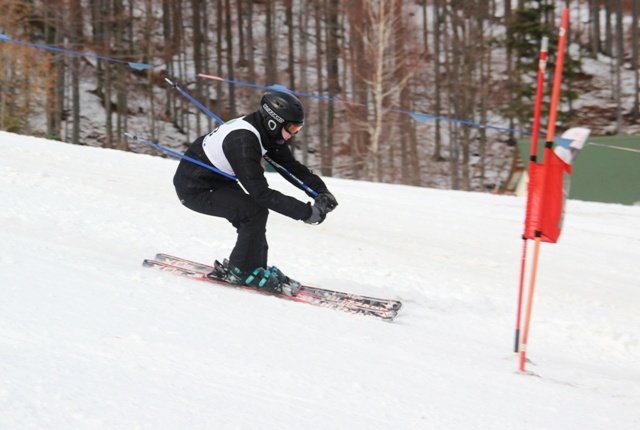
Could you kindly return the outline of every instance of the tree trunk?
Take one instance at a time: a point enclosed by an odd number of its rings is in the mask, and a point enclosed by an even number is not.
[[[71,84],[72,96],[72,125],[71,142],[76,145],[80,143],[80,60],[78,56],[74,56],[71,60],[71,76],[72,80]],[[71,49],[76,50],[80,50],[80,46],[83,38],[83,26],[81,0],[71,0],[69,5],[70,9],[70,35]]]
[[[601,45],[600,18],[600,0],[590,0],[590,15],[591,29],[590,33],[591,47],[591,54],[592,58],[596,58],[601,49]]]
[[[151,137],[152,140],[157,140],[157,124],[154,89],[153,76],[153,69],[147,69],[148,83],[149,110]],[[147,0],[145,4],[146,8],[147,17],[145,24],[145,39],[148,43],[145,43],[145,56],[151,64],[153,61],[153,46],[151,36],[153,29],[153,6],[151,0]]]
[[[320,48],[323,44],[323,28],[322,24],[323,20],[323,0],[313,0],[313,5],[315,24],[315,46]],[[320,157],[321,169],[322,167],[322,157],[323,147],[327,134],[325,117],[324,113],[324,109],[329,103],[318,99],[317,104],[319,134],[318,139],[320,151]],[[316,57],[317,85],[317,90],[318,94],[323,95],[325,91],[325,84],[323,76],[324,64],[322,52],[317,52]]]
[[[222,1],[218,1],[216,11],[216,45],[216,52],[217,76],[224,77],[223,62],[223,10]],[[217,114],[221,119],[225,120],[225,115],[223,114],[222,101],[224,98],[222,82],[217,81],[216,88],[216,92]]]
[[[250,47],[250,51],[248,55],[249,73],[249,82],[256,82],[256,69],[254,55],[255,57],[255,50],[254,45],[255,43],[253,33],[253,0],[247,0],[247,45]]]
[[[444,0],[434,0],[433,12],[434,50],[434,64],[433,64],[435,80],[435,101],[434,110],[437,117],[441,117],[442,107],[442,95],[443,88],[441,82],[441,48],[442,44],[441,31],[441,23],[442,9],[441,2]],[[442,138],[441,121],[436,118],[435,125],[434,148],[432,158],[436,161],[443,161],[442,150]]]
[[[192,39],[193,47],[193,65],[196,73],[200,73],[203,69],[203,51],[205,50],[202,23],[203,4],[202,0],[191,0],[192,14],[192,29],[193,35]],[[195,112],[196,126],[195,135],[200,137],[203,133],[202,114],[199,110]],[[195,78],[195,90],[194,97],[198,100],[203,100],[203,88],[202,79]]]
[[[247,59],[245,47],[244,26],[245,28],[244,5],[245,0],[238,0],[234,3],[236,4],[238,36],[239,56],[238,66],[243,67],[247,67]]]
[[[116,148],[122,150],[128,150],[128,139],[124,138],[123,134],[126,129],[127,117],[127,90],[128,84],[127,73],[125,69],[125,65],[120,63],[115,66],[116,76],[115,89],[116,87],[116,105],[117,109],[116,122]],[[124,43],[124,39],[126,24],[124,13],[124,6],[122,0],[113,0],[114,24],[114,35],[115,53],[118,58],[123,59],[127,56],[125,50]]]
[[[640,120],[640,51],[639,23],[640,19],[640,1],[635,0],[632,4],[632,68],[634,72],[635,79],[634,80],[635,86],[634,106],[633,104],[632,112],[633,120],[636,121]]]
[[[339,70],[338,59],[340,55],[338,40],[340,33],[338,17],[338,5],[332,0],[327,0],[325,5],[326,19],[326,44],[328,95],[331,99],[337,97],[340,91],[339,84]],[[334,129],[335,103],[329,103],[327,107],[327,131],[328,133],[325,144],[322,148],[321,156],[322,160],[321,171],[324,176],[332,176],[333,172],[333,151]]]
[[[227,46],[227,66],[228,74],[227,76],[229,80],[235,80],[234,54],[233,47],[233,41],[231,13],[231,6],[229,0],[225,0],[225,27]],[[228,86],[229,98],[228,106],[230,119],[237,117],[236,108],[235,85],[232,84]]]
[[[351,80],[350,86],[356,105],[348,107],[350,114],[349,126],[350,130],[349,150],[351,161],[351,176],[357,180],[361,177],[368,146],[367,120],[368,112],[367,106],[368,100],[368,94],[365,80],[370,64],[370,59],[366,54],[363,41],[366,36],[367,29],[363,14],[349,13],[348,17],[349,21],[349,47],[351,54],[352,62],[350,66],[352,73],[350,74]],[[352,9],[360,11],[364,9],[363,0],[354,0],[351,4]]]
[[[623,35],[623,7],[622,0],[616,0],[616,50],[617,65],[615,74],[616,78],[615,90],[616,114],[616,130],[617,134],[621,134],[623,131],[623,124],[622,91],[623,92],[621,75],[624,64],[624,53],[623,46],[624,42]]]
[[[171,5],[171,0],[162,0],[162,17],[163,39],[163,44],[162,57],[166,67],[166,74],[168,78],[173,79],[174,77],[173,59],[174,47],[172,35],[172,29],[173,11]],[[176,111],[174,90],[167,86],[165,92],[166,103],[164,113],[167,118],[172,118],[175,123]]]
[[[514,98],[513,89],[515,85],[513,81],[513,67],[514,63],[513,58],[513,48],[512,50],[513,41],[512,18],[513,20],[512,11],[511,0],[505,0],[504,3],[505,12],[504,19],[504,24],[506,27],[506,78],[507,82],[506,85],[508,102],[508,106],[512,106],[514,103]],[[513,132],[515,121],[515,117],[509,110],[506,114],[509,124],[508,123],[509,133],[509,141],[515,141],[515,137]]]
[[[105,128],[106,132],[105,147],[109,148],[113,148],[113,133],[112,110],[111,98],[112,94],[112,69],[111,64],[105,61],[104,68],[104,84],[103,103],[105,111]],[[111,0],[101,0],[101,15],[103,23],[102,55],[109,57],[112,55],[110,46],[112,38],[112,29],[109,21],[112,17]]]
[[[305,89],[308,88],[308,82],[307,75],[309,67],[309,59],[307,54],[309,35],[308,31],[309,23],[309,19],[311,8],[311,0],[304,0],[304,6],[299,9],[299,41],[300,63],[300,69],[299,73],[301,82],[301,88]],[[302,163],[306,165],[308,164],[309,141],[310,137],[309,126],[302,128],[301,150],[302,152]],[[305,105],[305,119],[308,125],[309,109],[309,105],[308,101]],[[295,149],[295,145],[293,145],[292,151]]]
[[[612,20],[613,6],[612,2],[615,0],[604,0],[605,10],[605,33],[604,54],[608,56],[613,57],[613,27],[611,22]]]
[[[276,5],[270,1],[265,1],[265,32],[266,54],[265,59],[266,79],[266,83],[270,85],[278,83],[277,68],[277,36],[274,30],[273,19],[274,14],[273,9],[278,5]]]
[[[62,113],[64,109],[64,90],[65,68],[65,57],[58,54],[54,54],[51,61],[53,71],[56,77],[55,85],[49,88],[47,92],[47,134],[49,138],[57,140],[61,138],[61,129]],[[61,9],[55,5],[48,5],[44,7],[44,37],[47,44],[50,45],[60,47],[63,41],[63,34]]]

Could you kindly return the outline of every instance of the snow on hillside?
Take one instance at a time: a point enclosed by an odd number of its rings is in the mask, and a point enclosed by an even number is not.
[[[163,251],[206,262],[228,256],[236,233],[226,221],[192,213],[179,204],[170,183],[177,161],[104,149],[76,146],[0,132],[0,429],[454,429],[640,429],[640,264],[640,207],[568,201],[564,231],[557,245],[543,244],[529,344],[530,375],[520,374],[512,348],[525,200],[512,197],[325,179],[341,204],[321,226],[311,226],[272,213],[268,231],[271,261],[290,275],[311,284],[403,300],[405,304],[396,322],[389,323],[196,282],[140,267],[142,259]],[[274,174],[268,174],[271,185],[303,200],[304,195]]]

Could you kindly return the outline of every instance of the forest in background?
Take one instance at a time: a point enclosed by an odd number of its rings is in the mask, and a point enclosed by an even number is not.
[[[150,139],[181,150],[196,137],[213,129],[216,124],[164,81],[168,76],[225,121],[256,110],[264,86],[276,84],[313,97],[301,97],[307,112],[306,124],[296,141],[295,156],[318,170],[321,175],[467,190],[488,190],[498,186],[494,172],[503,168],[511,146],[530,129],[541,36],[551,37],[547,77],[552,78],[559,17],[563,7],[571,8],[572,18],[568,39],[574,48],[566,59],[559,129],[579,124],[584,110],[573,105],[594,78],[582,70],[582,58],[607,58],[611,65],[610,82],[614,112],[605,112],[619,133],[640,119],[638,95],[638,29],[639,1],[626,0],[410,0],[280,0],[276,1],[228,0],[74,0],[22,1],[0,0],[0,32],[9,38],[112,58],[124,63],[48,51],[0,40],[0,129],[25,134],[41,135],[73,143],[129,150],[131,145],[122,135],[134,123],[143,125]],[[624,102],[621,72],[632,71],[635,91],[632,103]],[[155,65],[149,70],[135,70],[126,61]],[[86,96],[90,95],[103,110],[90,109]],[[223,77],[224,81],[196,77],[198,73]],[[417,117],[407,112],[427,113]]]

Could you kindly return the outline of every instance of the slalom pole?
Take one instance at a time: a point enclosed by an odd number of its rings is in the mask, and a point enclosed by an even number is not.
[[[514,353],[518,354],[520,343],[520,337],[522,306],[522,301],[524,289],[524,283],[526,267],[527,243],[527,239],[524,234],[522,237],[523,241],[523,245],[521,259],[521,263],[519,281],[518,296],[516,318],[515,332],[514,349]]]
[[[520,355],[519,370],[523,372],[525,371],[526,357],[526,352],[528,341],[528,337],[534,294],[535,282],[536,284],[537,269],[541,239],[541,232],[536,232],[534,251],[534,255],[532,265],[532,269],[527,303],[526,316],[522,340],[519,351]]]
[[[540,132],[540,124],[542,100],[543,100],[544,86],[548,53],[548,37],[542,37],[540,55],[536,95],[536,99],[534,111],[534,116],[530,150],[530,160],[535,162],[537,159],[537,152],[538,140]]]
[[[175,151],[169,148],[164,147],[146,139],[125,132],[124,134],[125,136],[134,140],[142,142],[150,146],[174,156],[181,159],[185,160],[212,171],[225,177],[232,180],[237,181],[237,178],[234,176],[226,173],[212,166],[206,164],[198,160]]]
[[[544,93],[544,85],[548,52],[548,37],[544,36],[541,42],[541,48],[539,58],[539,63],[535,104],[534,111],[533,127],[530,146],[530,162],[537,162],[537,150],[540,128],[540,122],[542,101]],[[521,322],[522,301],[524,289],[525,275],[526,270],[527,238],[523,233],[523,246],[519,282],[516,317],[515,332],[514,353],[518,353],[519,349]]]
[[[549,123],[546,136],[545,151],[552,149],[555,131],[557,116],[557,112],[560,96],[563,67],[566,44],[566,38],[569,22],[569,9],[565,8],[563,11],[560,29],[557,58],[550,108]],[[527,309],[520,353],[520,363],[519,370],[525,372],[526,356],[526,352],[528,341],[535,285],[542,232],[539,225],[538,229],[535,233],[535,241],[534,256],[529,289]],[[546,171],[544,172],[545,179],[542,183],[546,187]]]

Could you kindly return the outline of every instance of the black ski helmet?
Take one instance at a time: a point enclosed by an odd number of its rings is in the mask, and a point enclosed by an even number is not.
[[[289,92],[279,91],[268,91],[263,96],[261,100],[260,112],[265,129],[270,138],[281,144],[285,143],[281,133],[282,127],[289,131],[289,127],[294,126],[300,127],[304,121],[304,110],[302,104],[299,99]]]

